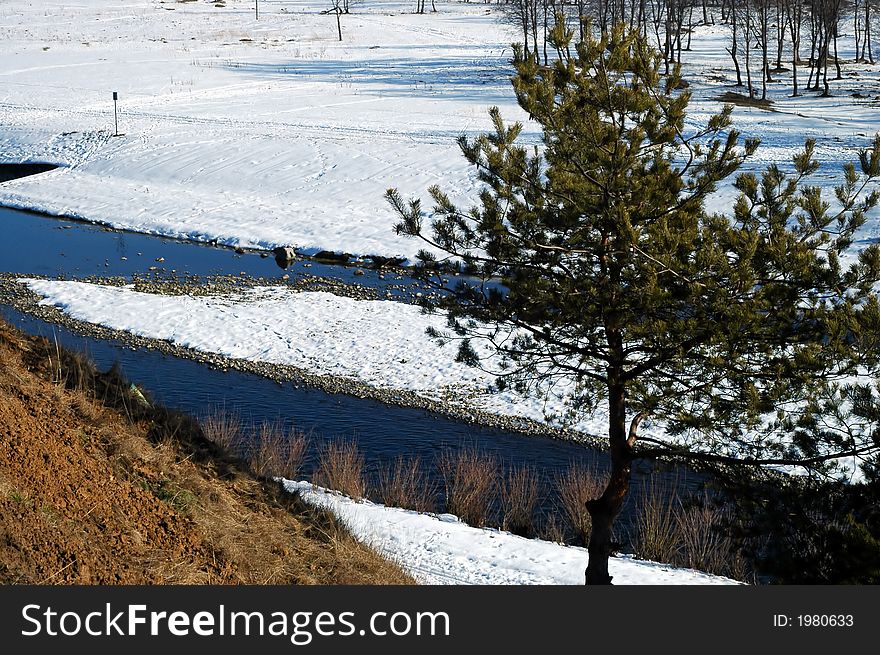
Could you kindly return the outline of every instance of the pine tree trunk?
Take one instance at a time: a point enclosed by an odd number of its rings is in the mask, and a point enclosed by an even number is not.
[[[609,559],[616,547],[613,537],[613,524],[620,512],[629,490],[631,474],[631,457],[626,434],[626,408],[624,386],[611,380],[609,384],[609,433],[611,464],[611,470],[609,480],[603,493],[599,498],[587,502],[587,507],[592,523],[592,529],[588,547],[588,565],[585,572],[585,584],[590,585],[610,585],[612,578],[608,570]]]

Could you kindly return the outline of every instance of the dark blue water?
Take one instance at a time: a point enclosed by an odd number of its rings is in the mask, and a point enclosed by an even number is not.
[[[0,225],[3,237],[0,241],[0,271],[73,279],[94,276],[131,276],[136,274],[169,273],[184,275],[246,274],[253,277],[278,278],[286,274],[292,278],[305,275],[324,277],[390,292],[394,297],[406,294],[392,285],[406,285],[414,290],[422,287],[410,278],[404,278],[395,273],[378,271],[351,266],[333,265],[299,259],[285,269],[280,268],[272,256],[262,257],[260,253],[249,251],[239,254],[230,248],[117,230],[83,222],[50,217],[0,207]]]

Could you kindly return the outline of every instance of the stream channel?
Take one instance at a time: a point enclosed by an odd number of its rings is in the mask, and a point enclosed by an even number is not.
[[[446,448],[473,446],[500,459],[504,466],[530,465],[546,484],[573,464],[603,468],[607,456],[576,442],[550,437],[521,434],[450,419],[435,413],[339,394],[332,394],[293,382],[279,383],[258,375],[231,370],[223,371],[189,360],[116,342],[79,335],[66,328],[29,316],[7,305],[0,305],[0,316],[27,333],[55,339],[64,347],[85,353],[103,370],[117,363],[127,377],[145,389],[156,401],[199,417],[218,411],[232,412],[246,424],[280,421],[308,433],[316,443],[340,437],[356,439],[364,456],[368,472],[373,475],[398,455],[419,456],[428,474],[438,481],[437,456]],[[0,272],[80,279],[95,276],[127,276],[146,273],[160,258],[165,271],[198,275],[242,275],[270,278],[286,275],[315,275],[363,286],[379,287],[387,295],[399,297],[414,293],[417,282],[371,270],[299,260],[283,271],[272,258],[255,252],[235,253],[232,249],[109,229],[101,226],[0,208],[4,239],[0,240]],[[660,475],[692,490],[699,486],[702,475],[678,470]],[[541,515],[553,510],[555,494],[543,493],[538,511]],[[316,463],[313,447],[304,467],[305,476],[311,473]],[[636,470],[636,478],[644,477],[651,469],[646,463]],[[623,516],[631,519],[631,505]]]

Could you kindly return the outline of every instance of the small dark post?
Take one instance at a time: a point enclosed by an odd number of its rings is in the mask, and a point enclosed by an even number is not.
[[[118,123],[117,106],[118,94],[115,90],[113,93],[114,109],[114,115],[115,129],[114,136],[119,136],[118,129]]]
[[[255,20],[259,20],[259,0],[255,0]]]

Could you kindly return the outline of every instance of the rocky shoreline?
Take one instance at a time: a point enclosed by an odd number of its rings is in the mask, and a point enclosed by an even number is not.
[[[22,275],[2,273],[0,277],[0,304],[7,305],[22,313],[50,323],[62,326],[77,334],[98,339],[116,341],[132,349],[144,349],[191,360],[220,371],[231,370],[254,374],[282,383],[290,382],[331,393],[375,400],[383,403],[425,410],[467,423],[535,436],[546,436],[581,443],[588,447],[603,449],[602,439],[573,430],[549,426],[529,419],[494,414],[470,407],[445,393],[438,399],[427,398],[408,390],[380,388],[368,385],[356,379],[317,374],[289,365],[252,361],[199,351],[163,340],[139,336],[132,333],[74,319],[56,307],[39,304],[42,298],[17,281]],[[132,279],[115,277],[90,277],[79,281],[116,286],[132,284],[140,292],[168,295],[211,295],[234,296],[256,286],[285,286],[296,291],[325,291],[360,300],[381,299],[380,290],[315,276],[298,276],[285,280],[228,275],[206,276],[180,275],[155,272],[136,276]]]

